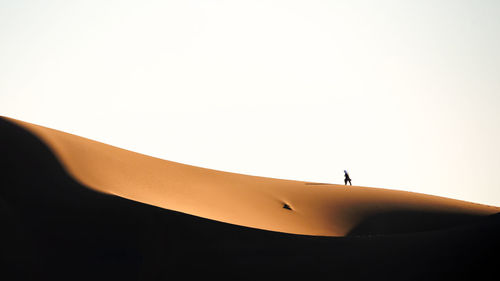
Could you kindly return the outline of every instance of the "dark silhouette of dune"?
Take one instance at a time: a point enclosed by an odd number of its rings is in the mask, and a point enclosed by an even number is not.
[[[442,228],[447,228],[476,221],[481,217],[475,215],[460,213],[430,212],[432,211],[416,210],[413,211],[405,210],[403,211],[395,211],[378,213],[367,217],[352,229],[348,235],[364,235],[397,234],[430,231]]]
[[[347,237],[331,237],[296,235],[262,230],[223,223],[165,209],[94,191],[82,185],[70,177],[47,146],[28,131],[12,123],[0,118],[0,223],[1,227],[0,248],[1,275],[3,280],[160,280],[203,278],[232,279],[250,279],[293,278],[303,274],[311,279],[358,280],[439,280],[455,278],[475,280],[497,277],[500,225],[500,215],[477,217],[430,213],[380,214],[359,223]],[[424,232],[415,232],[405,224],[409,219],[418,224],[421,220],[449,224],[447,228]]]

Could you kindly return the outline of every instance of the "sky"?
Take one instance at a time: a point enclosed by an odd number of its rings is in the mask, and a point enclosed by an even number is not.
[[[258,0],[246,1],[144,1],[50,1],[0,0],[0,115],[18,119],[71,133],[151,156],[196,166],[251,175],[296,180],[343,184],[343,169],[348,170],[354,185],[405,190],[500,206],[500,5],[500,1],[291,1]]]

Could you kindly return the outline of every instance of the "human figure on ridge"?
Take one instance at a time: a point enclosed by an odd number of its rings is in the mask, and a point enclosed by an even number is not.
[[[344,181],[346,186],[348,181],[349,183],[352,187],[351,178],[349,176],[348,172],[345,170],[344,171],[345,177]]]

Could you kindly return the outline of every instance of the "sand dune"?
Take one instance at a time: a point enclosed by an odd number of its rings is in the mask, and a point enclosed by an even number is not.
[[[455,280],[497,279],[500,247],[500,214],[483,216],[499,209],[445,198],[391,190],[316,184],[254,177],[221,172],[188,166],[140,155],[60,132],[10,119],[0,118],[0,263],[2,280],[187,280],[195,279],[238,280],[296,279],[302,275],[308,280],[321,279],[356,280]],[[280,231],[294,231],[309,234],[347,235],[340,237],[288,234]],[[292,210],[284,209],[282,205],[285,200]]]
[[[34,134],[48,146],[63,165],[69,174],[82,184],[94,190],[171,210],[222,222],[259,229],[296,234],[323,236],[344,236],[349,234],[414,232],[439,229],[467,222],[477,217],[489,215],[500,212],[500,208],[429,195],[385,189],[331,184],[323,184],[259,177],[206,169],[155,158],[52,129],[9,118],[5,118]]]

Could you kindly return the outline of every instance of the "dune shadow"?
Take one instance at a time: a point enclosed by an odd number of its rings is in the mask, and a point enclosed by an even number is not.
[[[430,231],[444,229],[466,224],[479,220],[485,216],[461,213],[424,211],[425,210],[398,210],[370,215],[351,229],[347,236],[380,235],[403,234]]]

